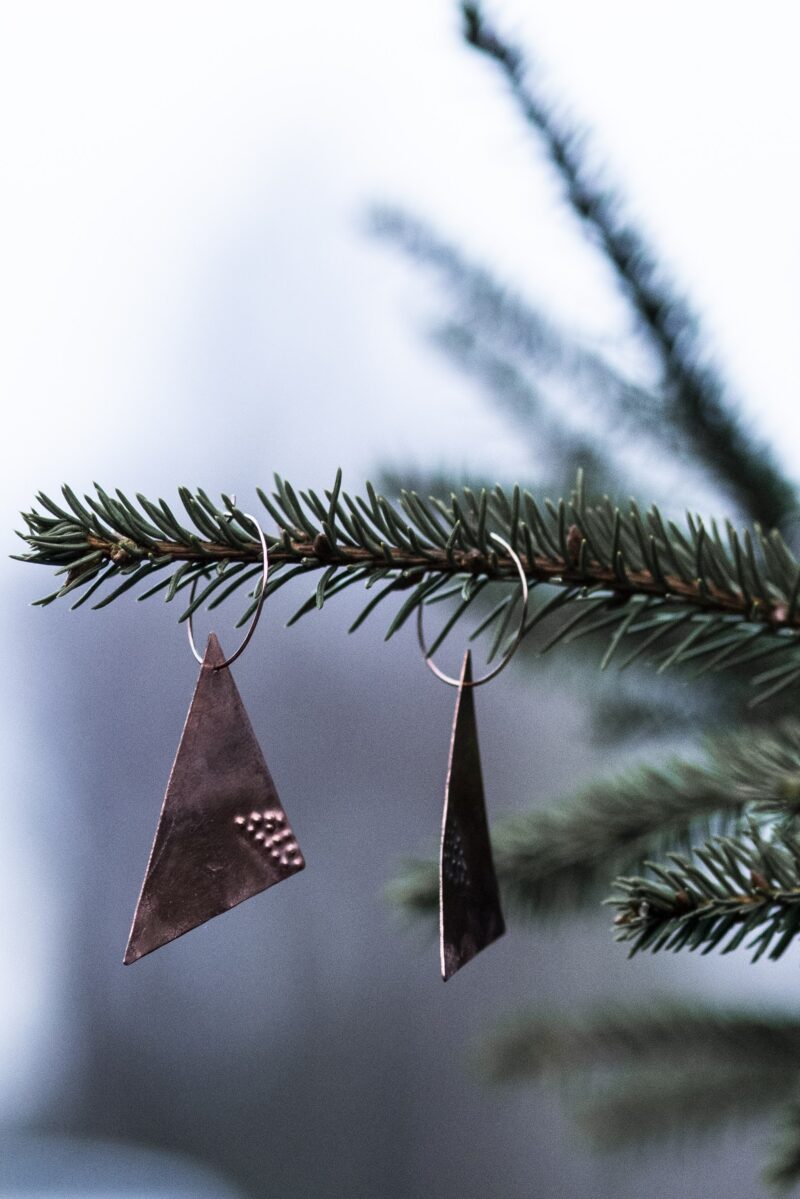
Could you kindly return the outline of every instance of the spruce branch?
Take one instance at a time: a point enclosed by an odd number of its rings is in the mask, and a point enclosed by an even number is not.
[[[797,507],[797,494],[766,446],[755,443],[730,399],[725,382],[703,353],[699,336],[699,321],[685,299],[679,294],[639,230],[621,215],[624,207],[619,196],[589,168],[583,134],[558,120],[544,96],[536,90],[522,50],[500,35],[485,18],[481,4],[469,1],[462,4],[465,41],[493,61],[502,73],[524,119],[544,145],[554,167],[563,181],[567,201],[610,265],[663,371],[666,399],[660,416],[682,433],[686,446],[693,450],[748,515],[768,526],[780,526]]]
[[[798,1078],[797,1062],[791,1070],[772,1063],[745,1062],[741,1064],[702,1059],[694,1063],[684,1062],[676,1068],[667,1070],[662,1066],[623,1072],[609,1084],[582,1088],[571,1097],[574,1119],[597,1149],[612,1150],[689,1139],[712,1135],[731,1125],[743,1126],[762,1119],[785,1102],[796,1089]]]
[[[621,1005],[602,1007],[588,1014],[524,1012],[503,1021],[481,1046],[478,1059],[484,1073],[495,1082],[558,1081],[575,1118],[598,1147],[607,1148],[659,1140],[669,1135],[707,1133],[731,1121],[756,1119],[794,1095],[800,1073],[800,1022],[793,1015],[661,1001],[638,1008]]]
[[[752,936],[747,947],[752,950],[754,962],[766,953],[772,961],[782,957],[800,931],[800,845],[795,822],[780,824],[768,835],[752,822],[746,836],[713,838],[687,856],[670,852],[665,863],[646,862],[648,877],[620,877],[615,881],[616,892],[607,902],[616,909],[616,939],[630,944],[630,956],[643,950],[699,949],[705,954],[718,947],[724,953],[731,952]]]
[[[774,730],[753,730],[706,738],[700,757],[675,757],[660,766],[636,764],[619,777],[594,782],[573,797],[542,810],[534,810],[494,823],[492,838],[496,871],[506,905],[527,919],[562,914],[598,899],[614,875],[640,867],[645,857],[672,851],[689,852],[691,845],[713,833],[732,833],[742,826],[744,814],[769,821],[778,814],[790,821],[800,812],[800,723],[788,720]],[[394,902],[412,914],[431,915],[438,911],[438,869],[434,860],[410,862],[388,890]]]
[[[651,432],[658,422],[659,398],[655,393],[621,372],[601,354],[583,344],[574,334],[556,324],[543,310],[498,280],[486,266],[470,260],[433,228],[415,216],[388,205],[375,205],[370,214],[370,232],[395,246],[419,264],[436,272],[456,299],[459,316],[455,324],[475,340],[490,345],[498,358],[500,349],[512,356],[529,361],[536,366],[537,378],[568,379],[575,395],[593,404],[594,415],[618,430],[620,420]],[[661,424],[660,435],[670,435]],[[444,348],[451,352],[451,347],[445,341]]]
[[[784,1193],[794,1188],[800,1181],[800,1101],[796,1097],[787,1107],[780,1122],[780,1134],[764,1176],[767,1184]]]
[[[551,584],[551,598],[533,608],[525,632],[560,609],[559,622],[540,649],[601,632],[607,641],[602,667],[616,659],[622,668],[644,655],[656,660],[659,671],[690,662],[695,673],[742,666],[756,684],[755,704],[800,681],[799,631],[800,564],[776,532],[721,530],[689,515],[684,528],[664,519],[655,506],[643,515],[633,500],[625,512],[606,498],[591,504],[580,482],[568,501],[539,501],[522,489],[452,493],[449,502],[405,491],[394,504],[366,484],[366,495],[354,498],[341,489],[341,474],[323,500],[312,490],[298,493],[278,476],[272,497],[258,490],[266,514],[278,527],[268,538],[272,568],[267,593],[272,594],[294,578],[322,571],[314,590],[291,620],[296,620],[356,583],[376,589],[351,627],[356,628],[387,597],[405,592],[386,635],[393,635],[421,605],[447,597],[455,586],[461,589],[460,617],[471,608],[486,581],[512,586],[517,582],[516,564],[490,537],[495,532],[518,551],[531,587]],[[191,583],[203,583],[180,619],[201,606],[213,608],[239,589],[258,586],[261,550],[247,516],[225,495],[217,507],[202,489],[178,491],[185,516],[140,494],[136,505],[118,490],[113,497],[99,486],[82,500],[66,485],[63,506],[40,493],[40,509],[24,513],[26,561],[55,568],[63,583],[39,604],[70,596],[77,607],[93,598],[97,608],[144,584],[140,600],[161,592],[167,601],[185,600]],[[248,619],[256,602],[254,591],[241,621]],[[505,616],[504,604],[494,614],[495,629]]]
[[[482,344],[467,323],[452,321],[441,325],[432,332],[433,341],[463,372],[476,379],[488,390],[496,407],[515,429],[515,433],[529,441],[535,454],[548,461],[557,460],[569,475],[582,468],[591,480],[611,481],[613,472],[598,446],[598,439],[568,426],[552,412],[546,399],[532,380],[521,372],[514,362]]]
[[[587,1013],[572,1015],[560,1011],[549,1015],[536,1011],[523,1012],[502,1021],[479,1048],[479,1062],[484,1073],[497,1082],[534,1080],[544,1076],[564,1076],[592,1071],[656,1065],[675,1067],[707,1060],[741,1069],[752,1069],[758,1064],[771,1070],[782,1069],[796,1080],[800,1069],[800,1019],[787,1013],[769,1013],[664,1000],[638,1007],[622,1005],[602,1006]]]

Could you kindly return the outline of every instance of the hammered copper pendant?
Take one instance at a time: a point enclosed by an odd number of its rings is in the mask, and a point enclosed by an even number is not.
[[[211,634],[170,776],[124,959],[126,965],[303,869],[305,861],[287,819],[230,670],[218,665],[226,661],[216,635]]]
[[[470,651],[464,658],[456,702],[445,796],[440,853],[440,954],[442,977],[446,981],[484,948],[504,934],[505,928],[492,856],[484,796],[473,695]]]

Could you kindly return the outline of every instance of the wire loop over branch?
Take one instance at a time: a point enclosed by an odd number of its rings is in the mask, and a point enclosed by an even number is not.
[[[580,476],[571,498],[554,503],[517,488],[452,493],[449,502],[404,491],[395,503],[366,486],[366,495],[353,497],[341,490],[341,472],[323,501],[313,490],[298,493],[277,475],[274,493],[257,492],[278,529],[267,540],[272,571],[264,599],[298,576],[322,571],[312,596],[304,602],[290,623],[354,584],[382,585],[350,627],[355,628],[389,595],[409,590],[386,635],[391,637],[421,605],[442,598],[451,583],[462,593],[458,620],[476,603],[485,581],[518,586],[517,564],[496,539],[512,545],[530,587],[551,584],[551,597],[535,606],[524,629],[527,634],[549,614],[563,608],[543,649],[593,633],[609,638],[602,665],[606,667],[628,645],[622,666],[647,653],[662,671],[682,662],[699,671],[745,666],[757,685],[756,700],[764,699],[800,681],[800,564],[777,532],[724,530],[689,514],[683,527],[665,519],[655,506],[643,515],[633,500],[625,512],[607,498],[588,503]],[[144,583],[140,600],[161,592],[169,602],[190,587],[192,598],[180,616],[183,621],[202,605],[212,609],[259,574],[263,550],[245,518],[226,496],[218,508],[202,489],[179,491],[188,524],[165,503],[138,495],[138,506],[118,491],[113,498],[99,486],[82,500],[66,485],[63,505],[40,493],[38,509],[23,514],[28,562],[55,567],[65,581],[40,604],[70,595],[76,608],[95,596],[99,608]],[[494,624],[502,647],[507,604],[501,603],[481,627]],[[251,618],[262,592],[252,589],[240,625]]]

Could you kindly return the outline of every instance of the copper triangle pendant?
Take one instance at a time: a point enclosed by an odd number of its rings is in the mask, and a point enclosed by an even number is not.
[[[440,856],[440,953],[442,977],[446,981],[479,952],[501,936],[505,930],[492,854],[486,813],[473,697],[471,655],[467,651],[463,663],[455,710],[443,816]]]
[[[226,660],[215,634],[211,634],[170,776],[124,959],[126,965],[303,869],[305,862],[288,821],[229,668],[214,668]]]

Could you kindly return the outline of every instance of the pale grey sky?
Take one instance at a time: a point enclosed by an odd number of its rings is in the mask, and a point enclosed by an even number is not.
[[[319,485],[339,460],[362,471],[387,448],[424,457],[415,426],[421,412],[459,459],[514,463],[513,447],[431,353],[420,353],[416,333],[424,308],[418,284],[357,232],[358,217],[371,198],[397,199],[428,215],[552,307],[602,337],[617,329],[615,305],[568,219],[554,211],[552,186],[490,67],[460,46],[454,4],[417,0],[398,6],[349,0],[337,5],[34,3],[5,5],[0,43],[0,102],[4,167],[2,388],[15,442],[27,447],[8,462],[2,485],[8,502],[19,507],[36,487],[69,478],[137,485],[144,457],[169,486],[203,457],[205,439],[240,445],[249,411],[274,411],[274,441],[245,453],[240,489],[278,468]],[[747,3],[674,4],[655,9],[629,1],[600,6],[585,0],[534,6],[506,0],[491,7],[505,26],[534,48],[555,94],[596,131],[597,148],[696,299],[724,360],[788,458],[798,456],[797,379],[798,170],[794,128],[799,86],[792,58],[797,18],[793,5],[775,4],[759,19]]]

